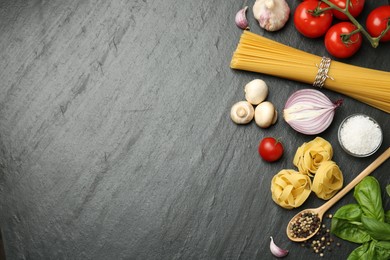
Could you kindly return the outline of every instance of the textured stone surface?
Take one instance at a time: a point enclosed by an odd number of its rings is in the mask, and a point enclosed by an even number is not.
[[[290,259],[306,259],[309,251],[289,241],[285,235],[285,225],[298,210],[287,211],[273,203],[270,192],[270,180],[280,169],[293,167],[292,160],[296,148],[313,137],[297,134],[280,118],[275,126],[262,131],[253,123],[246,126],[237,126],[230,121],[229,112],[232,104],[244,99],[243,86],[254,78],[263,78],[270,87],[269,100],[275,104],[280,114],[288,95],[308,85],[263,75],[231,70],[228,65],[241,33],[234,23],[235,12],[246,4],[252,6],[254,1],[157,1],[153,0],[113,1],[48,1],[42,0],[24,1],[2,0],[0,4],[0,208],[2,233],[7,259],[272,259],[268,246],[270,234],[280,246],[290,249]],[[344,98],[344,104],[337,112],[331,127],[320,135],[331,142],[335,151],[334,159],[344,172],[345,181],[349,182],[389,145],[389,115],[337,93],[323,90],[332,99]],[[374,156],[365,159],[351,157],[342,151],[336,139],[338,125],[347,115],[363,112],[372,116],[380,123],[385,134],[382,147]],[[259,29],[249,9],[248,16],[252,31],[278,41],[318,55],[327,55],[322,40],[305,39],[295,31],[291,18],[283,30],[271,34]],[[390,71],[390,44],[383,44],[374,50],[366,41],[358,54],[345,62],[355,65]],[[282,160],[272,164],[262,162],[257,153],[257,144],[265,135],[282,138],[286,150]],[[342,248],[326,255],[326,259],[344,259],[356,245],[343,242]],[[380,180],[382,189],[390,182],[389,161],[372,174]],[[324,203],[312,195],[302,208],[318,206]],[[351,193],[329,211],[334,212],[338,206],[354,201]],[[390,199],[385,196],[384,203],[389,210]],[[389,4],[389,1],[375,1],[375,5]],[[374,7],[372,1],[366,1],[367,9]],[[297,2],[289,3],[293,11]]]

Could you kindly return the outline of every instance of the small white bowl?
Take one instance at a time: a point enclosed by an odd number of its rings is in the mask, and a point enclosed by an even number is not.
[[[383,134],[380,125],[372,118],[364,114],[352,114],[344,119],[340,125],[338,131],[338,140],[340,145],[345,152],[350,155],[357,157],[367,157],[375,153],[380,147],[382,143],[383,139]],[[361,136],[355,136],[357,137],[352,139],[357,142],[360,142],[361,145],[365,143],[372,146],[370,150],[359,153],[354,149],[351,145],[343,142],[342,137],[345,131],[350,131],[349,134],[353,134],[357,132],[360,134],[376,134],[380,133],[380,137],[374,145],[371,144],[371,140],[367,140],[367,135]],[[358,117],[362,117],[366,120],[366,124],[372,124],[378,128],[379,132],[375,129],[374,130],[375,133],[371,132],[372,133],[361,133],[361,131],[365,126],[361,124],[361,128],[355,129],[347,129],[344,127],[349,127],[350,120],[354,120]]]

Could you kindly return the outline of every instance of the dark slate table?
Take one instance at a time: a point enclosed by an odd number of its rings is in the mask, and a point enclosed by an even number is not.
[[[311,86],[265,75],[230,70],[229,63],[241,33],[234,23],[235,13],[246,4],[252,8],[254,1],[161,1],[149,0],[117,1],[25,1],[3,0],[0,4],[0,189],[1,230],[7,259],[273,259],[269,249],[269,238],[271,234],[280,246],[291,250],[288,259],[306,259],[317,255],[286,238],[285,229],[288,220],[300,209],[319,206],[324,203],[312,194],[301,208],[294,210],[282,209],[271,200],[270,180],[279,170],[293,167],[292,160],[297,147],[314,138],[294,132],[281,117],[275,126],[264,130],[252,123],[246,126],[236,126],[229,118],[230,106],[244,98],[243,85],[255,78],[262,78],[270,87],[269,101],[275,104],[280,114],[288,96],[296,90]],[[344,104],[337,112],[331,126],[319,136],[329,140],[334,148],[334,159],[342,169],[346,184],[389,146],[389,115],[350,98],[324,89],[323,93],[332,99],[344,98]],[[376,154],[367,158],[354,158],[343,152],[336,138],[338,125],[348,115],[360,112],[373,116],[380,124],[384,133],[383,145]],[[291,19],[282,31],[271,33],[259,28],[250,9],[248,15],[252,31],[288,45],[322,56],[327,54],[321,39],[313,40],[300,36],[295,29]],[[386,71],[390,71],[390,44],[383,44],[373,50],[366,40],[358,54],[343,62]],[[285,147],[284,158],[273,164],[262,162],[257,153],[258,142],[265,136],[281,137]],[[384,187],[390,182],[388,161],[372,174],[381,182],[385,208],[390,209],[390,198],[385,195]],[[341,241],[341,247],[325,255],[324,259],[344,259],[357,245]],[[328,211],[333,214],[338,207],[355,201],[350,193]],[[390,1],[366,1],[365,17],[370,9]],[[300,1],[290,1],[290,6],[293,11]]]

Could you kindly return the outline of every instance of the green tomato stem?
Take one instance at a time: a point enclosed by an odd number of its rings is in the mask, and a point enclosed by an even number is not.
[[[349,12],[350,2],[350,0],[346,0],[346,6],[344,10],[347,12]]]
[[[378,41],[384,36],[385,36],[385,35],[389,30],[390,32],[390,19],[389,17],[386,29],[383,31],[381,33],[378,37],[375,37],[379,40]]]
[[[347,45],[355,43],[360,39],[354,40],[356,41],[352,41],[351,38],[354,34],[358,33],[362,30],[359,29],[357,29],[347,34],[341,34],[342,41]]]

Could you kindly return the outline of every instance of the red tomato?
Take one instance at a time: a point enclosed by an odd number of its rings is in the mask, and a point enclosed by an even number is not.
[[[259,154],[265,161],[272,162],[276,161],[282,156],[284,149],[281,143],[275,139],[271,137],[266,137],[259,143],[258,150]]]
[[[310,1],[305,1],[299,4],[296,9],[294,15],[294,23],[297,30],[302,34],[307,37],[312,38],[316,38],[324,35],[330,26],[332,22],[333,18],[332,12],[330,10],[323,12],[320,14],[316,14],[320,8],[325,8],[330,7],[322,2],[315,0],[308,0]]]
[[[350,57],[356,53],[359,49],[362,43],[362,36],[360,32],[349,35],[349,34],[357,29],[355,25],[350,22],[342,22],[334,25],[330,28],[326,34],[325,39],[325,46],[328,52],[335,57],[340,58],[346,58]]]
[[[355,17],[359,16],[363,9],[364,8],[365,0],[351,0],[350,3],[350,5],[348,9],[350,13],[353,17]],[[346,0],[330,0],[330,2],[331,2],[342,9],[345,9],[346,7]],[[334,16],[339,19],[342,20],[349,20],[349,18],[344,14],[336,10],[332,10]]]
[[[378,37],[386,28],[389,23],[390,25],[390,5],[384,5],[386,6],[381,6],[375,9],[369,14],[367,18],[366,23],[367,30],[371,36],[376,37]],[[390,41],[390,30],[379,40],[382,42]]]

